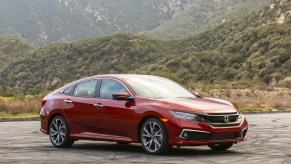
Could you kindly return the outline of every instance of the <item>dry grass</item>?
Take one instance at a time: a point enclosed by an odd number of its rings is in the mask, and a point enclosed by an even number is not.
[[[211,89],[207,90],[203,89],[197,89],[196,91],[200,92],[202,96],[219,98],[227,100],[234,102],[240,107],[242,111],[257,110],[282,110],[291,109],[291,90],[287,88],[266,88],[265,90],[249,89]]]
[[[236,84],[236,87],[231,86],[223,87],[214,86],[210,87],[201,85],[198,89],[195,89],[195,91],[206,97],[210,97],[219,98],[227,100],[234,102],[239,106],[242,111],[265,110],[282,110],[291,109],[291,89],[285,88],[258,87],[248,88],[244,90],[242,86],[238,87]],[[47,93],[36,96],[9,97],[0,97],[0,117],[28,117],[37,116],[41,107],[41,100]]]
[[[42,97],[40,96],[25,96],[24,98],[6,97],[0,97],[0,115],[13,115],[15,116],[21,114],[34,114],[39,113],[41,106],[41,101]]]
[[[26,113],[22,114],[12,115],[8,113],[0,112],[0,118],[33,118],[41,116],[37,113],[25,114]]]

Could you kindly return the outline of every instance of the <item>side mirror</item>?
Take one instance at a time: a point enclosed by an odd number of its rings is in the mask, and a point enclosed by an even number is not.
[[[130,93],[125,92],[116,92],[112,94],[113,99],[116,100],[122,100],[131,101],[135,99],[129,94]]]

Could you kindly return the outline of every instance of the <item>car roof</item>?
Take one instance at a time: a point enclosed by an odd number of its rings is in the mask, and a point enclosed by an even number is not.
[[[113,78],[122,79],[137,78],[162,78],[162,77],[151,75],[134,74],[104,74],[102,75],[97,75],[89,77],[87,77],[91,79],[94,78]]]
[[[54,91],[53,92],[53,93],[63,91],[65,89],[66,89],[71,86],[76,85],[76,84],[87,80],[91,80],[99,78],[111,78],[120,80],[134,78],[156,78],[163,79],[163,77],[161,77],[153,75],[149,75],[135,74],[100,74],[102,75],[98,75],[87,77],[80,79],[74,81],[63,86],[59,88]]]

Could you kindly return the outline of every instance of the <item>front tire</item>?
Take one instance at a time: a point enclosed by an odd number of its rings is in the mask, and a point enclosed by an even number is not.
[[[216,143],[207,145],[213,150],[218,151],[223,151],[228,149],[232,147],[233,146],[233,142],[227,142],[225,143]]]
[[[52,143],[54,147],[61,148],[66,148],[71,147],[74,143],[74,139],[73,141],[70,137],[70,131],[67,123],[65,119],[61,116],[55,116],[51,121],[49,127],[49,134],[51,142]]]
[[[144,122],[140,131],[140,138],[143,148],[144,149],[146,153],[153,155],[165,154],[166,153],[171,149],[171,145],[168,144],[168,136],[167,131],[163,123],[159,120],[155,118],[150,118]]]

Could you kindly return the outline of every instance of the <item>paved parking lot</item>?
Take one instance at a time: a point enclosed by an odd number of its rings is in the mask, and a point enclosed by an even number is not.
[[[291,113],[274,113],[272,114],[250,114],[246,116],[250,123],[248,136],[248,140],[233,146],[229,151],[221,152],[215,152],[211,150],[206,146],[188,147],[183,147],[180,149],[174,148],[170,154],[165,156],[154,156],[146,155],[143,151],[141,145],[137,144],[123,145],[118,145],[114,143],[90,141],[78,141],[72,148],[64,149],[59,149],[53,148],[47,135],[45,135],[39,132],[40,121],[6,122],[0,122],[0,163],[165,163],[169,164],[180,163],[248,163],[282,163],[291,164]]]

